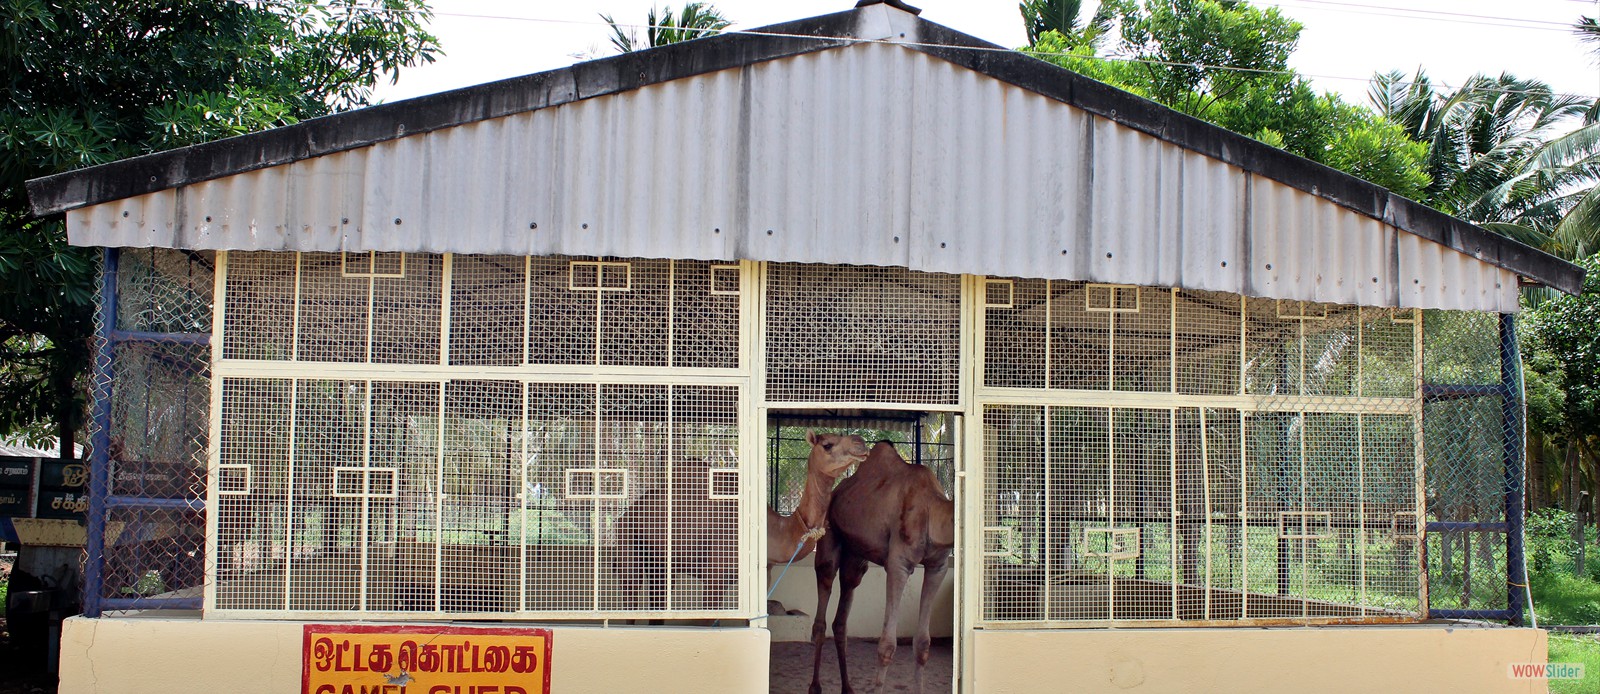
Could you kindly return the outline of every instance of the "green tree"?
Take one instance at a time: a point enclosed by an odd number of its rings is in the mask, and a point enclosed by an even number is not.
[[[0,434],[22,433],[32,441],[59,434],[65,456],[84,420],[85,373],[89,364],[95,253],[67,245],[62,216],[30,219],[23,182],[28,179],[141,154],[259,130],[366,104],[379,78],[395,78],[401,68],[432,61],[439,47],[424,26],[431,16],[423,0],[251,0],[232,2],[189,0],[155,3],[138,0],[0,0],[0,73],[8,88],[0,107]]]
[[[1375,75],[1372,96],[1381,113],[1427,147],[1426,168],[1431,180],[1422,200],[1442,210],[1538,246],[1548,246],[1548,236],[1570,205],[1562,188],[1571,183],[1571,176],[1552,169],[1532,170],[1527,165],[1548,139],[1588,109],[1588,105],[1576,98],[1555,94],[1547,84],[1506,74],[1496,77],[1474,75],[1455,91],[1438,90],[1424,71],[1419,70],[1410,80],[1397,71]]]
[[[676,15],[670,5],[659,12],[654,6],[648,11],[645,30],[646,38],[644,43],[640,44],[634,28],[620,25],[609,15],[603,13],[599,15],[612,29],[611,43],[619,54],[691,40],[716,33],[731,25],[730,21],[709,3],[689,2]]]
[[[1075,44],[1094,45],[1110,30],[1114,5],[1103,2],[1088,22],[1080,25],[1079,17],[1082,9],[1082,0],[1024,0],[1019,6],[1030,46],[1036,45],[1048,32],[1055,32]]]
[[[1422,164],[1426,149],[1395,124],[1369,109],[1348,104],[1332,94],[1317,94],[1308,81],[1286,67],[1303,27],[1274,9],[1262,9],[1233,0],[1105,0],[1092,20],[1078,27],[1075,3],[1047,3],[1055,12],[1023,4],[1023,15],[1033,37],[1035,28],[1041,30],[1029,48],[1041,58],[1304,157],[1374,182],[1408,197],[1422,198],[1430,180]]]
[[[1582,295],[1550,295],[1527,309],[1522,318],[1523,352],[1528,372],[1530,448],[1541,447],[1535,454],[1560,452],[1558,442],[1565,442],[1565,455],[1558,474],[1547,477],[1550,487],[1559,486],[1567,500],[1565,506],[1572,511],[1579,488],[1592,487],[1600,467],[1597,440],[1600,430],[1600,254],[1575,261],[1588,271]],[[1540,455],[1535,461],[1553,460],[1554,456]]]

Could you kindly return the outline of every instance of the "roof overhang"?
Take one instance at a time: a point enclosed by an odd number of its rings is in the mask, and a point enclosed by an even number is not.
[[[893,50],[916,52],[1089,115],[1084,126],[1092,158],[1096,130],[1133,133],[1228,167],[1227,175],[1242,178],[1237,194],[1242,236],[1250,235],[1252,208],[1292,190],[1292,198],[1315,199],[1380,225],[1362,262],[1389,271],[1377,304],[1453,307],[1427,298],[1406,299],[1405,244],[1447,250],[1447,274],[1482,284],[1480,294],[1499,298],[1468,303],[1505,310],[1518,278],[1570,293],[1580,291],[1584,270],[1565,261],[1392,193],[1380,187],[1055,66],[880,4],[848,11],[576,64],[571,67],[329,116],[278,129],[125,160],[27,182],[35,215],[75,211],[83,222],[110,203],[202,188],[205,183],[268,169],[281,170],[339,153],[382,152],[385,144],[400,148],[424,135],[561,108],[657,86],[748,71],[763,64],[864,44],[893,44]],[[1194,281],[1170,274],[1148,277],[1099,271],[1086,260],[1040,269],[1034,276],[1169,283],[1259,295],[1275,294],[1259,268],[1250,264],[1253,246],[1247,238],[1231,253],[1236,271],[1249,271],[1237,281]],[[759,222],[729,219],[729,239],[698,254],[708,256],[823,261],[828,258],[785,256],[782,250],[761,251]],[[181,245],[185,247],[243,247],[224,240],[174,242],[185,234],[181,228],[162,239],[74,235],[73,242],[88,245]],[[866,259],[871,264],[896,264],[922,269],[997,274],[1014,266],[966,267],[957,262],[915,258],[913,253]],[[292,240],[273,247],[306,250],[371,249],[426,250],[374,238],[351,245],[341,236],[332,248],[297,246]],[[1277,292],[1286,298],[1363,298],[1366,294],[1346,288],[1312,295]],[[1067,248],[1059,238],[1051,239],[1062,255],[1099,258],[1098,248]],[[1338,233],[1348,224],[1334,219],[1331,227],[1302,233],[1307,244],[1323,243],[1315,235]],[[1289,224],[1346,214],[1313,210],[1283,219]],[[199,228],[199,220],[185,219],[181,210],[168,210],[170,224]],[[580,247],[586,252],[637,252],[637,248],[600,245]],[[1076,230],[1105,229],[1105,220],[1079,220]],[[1339,252],[1336,244],[1309,262],[1328,262]],[[943,174],[900,167],[897,173],[913,177]],[[1014,248],[1015,253],[1037,255],[1042,248]],[[569,253],[579,247],[558,245],[544,249]],[[908,219],[895,222],[908,226],[929,221]],[[262,224],[284,226],[283,220],[262,220]],[[745,160],[744,167],[775,163]],[[749,119],[732,124],[749,130]],[[1322,275],[1313,265],[1300,271]],[[928,143],[909,143],[908,152]],[[883,88],[899,89],[891,78]],[[1150,157],[1174,157],[1154,150]],[[564,221],[577,225],[576,212]]]

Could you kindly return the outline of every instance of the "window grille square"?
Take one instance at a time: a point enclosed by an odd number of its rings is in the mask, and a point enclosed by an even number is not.
[[[628,494],[628,470],[624,468],[602,468],[598,469],[566,469],[566,479],[567,497],[574,499],[626,499]]]
[[[1332,513],[1323,511],[1287,511],[1279,513],[1278,534],[1279,539],[1304,540],[1324,539],[1333,537]]]
[[[1005,557],[1012,556],[1015,552],[1015,529],[1011,526],[992,526],[983,528],[983,536],[984,542],[983,555],[990,557]]]
[[[1008,280],[985,279],[985,307],[990,308],[1014,308],[1014,281]]]
[[[372,257],[371,263],[373,275],[379,278],[405,278],[407,254],[402,252],[378,252],[374,251]]]
[[[1416,540],[1420,538],[1421,532],[1420,514],[1414,511],[1401,511],[1393,514],[1390,532],[1392,538],[1396,540]]]
[[[251,466],[247,464],[222,464],[218,466],[217,481],[218,495],[248,495],[251,491]]]
[[[1131,286],[1096,284],[1088,284],[1085,291],[1086,311],[1102,313],[1136,313],[1140,311],[1140,288]]]
[[[1141,528],[1085,527],[1082,554],[1086,557],[1096,557],[1114,561],[1118,560],[1137,559],[1141,554]]]
[[[625,499],[628,495],[629,470],[625,468],[613,468],[611,469],[601,469],[597,471],[598,482],[597,487],[597,497],[611,499]]]
[[[631,288],[631,275],[632,265],[628,263],[603,263],[600,268],[601,289],[611,291],[625,291]]]
[[[570,281],[569,288],[575,291],[589,291],[608,292],[629,291],[632,287],[632,263],[609,261],[570,261]]]
[[[395,468],[368,468],[366,472],[367,476],[367,495],[371,497],[394,498],[399,487],[399,471]]]
[[[740,476],[738,469],[726,468],[708,468],[707,473],[707,497],[711,499],[739,499]]]
[[[343,467],[333,469],[333,497],[361,497],[366,495],[366,469],[358,467]]]
[[[601,269],[599,262],[572,261],[569,263],[570,275],[569,288],[576,291],[587,290],[598,290],[601,286]]]
[[[341,251],[341,272],[343,276],[355,278],[403,278],[405,274],[405,253],[399,252],[355,251],[356,252]]]
[[[372,275],[372,252],[347,252],[341,251],[341,275],[348,277],[366,277]]]
[[[739,265],[712,265],[709,270],[711,275],[711,284],[710,293],[716,295],[736,295],[740,294],[741,278],[741,271]]]
[[[1325,320],[1328,316],[1328,305],[1313,302],[1293,300],[1280,300],[1276,301],[1278,318],[1285,320]]]

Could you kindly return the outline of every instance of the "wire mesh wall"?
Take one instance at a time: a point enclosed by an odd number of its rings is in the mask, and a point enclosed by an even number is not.
[[[1412,620],[1421,614],[1417,322],[1413,312],[1254,299],[1213,293],[1037,280],[985,280],[985,349],[980,400],[984,428],[983,620],[992,624],[1039,623],[1084,626],[1112,621],[1155,624]]]
[[[213,257],[164,249],[107,253],[95,370],[93,446],[104,474],[92,514],[90,589],[101,607],[197,606],[207,560],[205,496],[213,496],[211,609],[254,614],[577,616],[729,616],[746,578],[738,552],[752,513],[741,513],[741,443],[757,429],[744,419],[753,350],[745,324],[755,283],[739,263],[595,258],[442,256],[372,253],[230,253],[223,264],[220,341],[211,347]],[[1506,463],[1520,448],[1520,382],[1497,316],[1321,305],[1171,289],[993,277],[975,282],[981,366],[970,403],[960,397],[962,278],[882,268],[770,264],[764,277],[766,402],[775,407],[768,437],[772,506],[789,513],[807,425],[894,439],[954,488],[956,416],[928,409],[982,413],[981,620],[995,625],[1405,621],[1432,612],[1507,617],[1520,523],[1508,510],[1519,488]],[[204,472],[214,431],[216,457],[211,490]]]
[[[99,275],[96,358],[89,391],[94,407],[89,434],[92,465],[85,609],[93,615],[105,610],[199,606],[206,558],[204,505],[210,413],[209,339],[214,271],[212,254],[163,249],[137,249],[108,255]]]
[[[959,401],[961,277],[957,275],[917,272],[900,268],[774,263],[768,265],[766,299],[766,400],[777,403],[870,403],[894,406],[917,405],[956,405]]]
[[[744,271],[737,263],[632,259],[315,253],[231,253],[226,262],[222,339],[214,608],[255,613],[298,613],[689,616],[730,613],[739,606],[741,527],[741,320]],[[385,364],[377,373],[360,365]]]
[[[1424,317],[1424,432],[1428,474],[1426,484],[1428,528],[1427,555],[1430,607],[1435,614],[1520,621],[1526,582],[1520,575],[1522,477],[1520,467],[1523,404],[1520,368],[1502,361],[1505,354],[1516,355],[1513,332],[1500,316],[1472,312],[1428,311]]]

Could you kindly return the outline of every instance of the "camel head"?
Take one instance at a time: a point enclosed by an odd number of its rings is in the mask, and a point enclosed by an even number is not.
[[[807,441],[813,446],[808,461],[808,468],[832,478],[838,478],[855,465],[866,459],[869,449],[864,439],[858,435],[821,434],[807,430]]]

